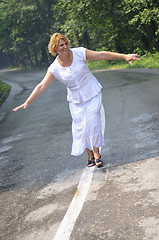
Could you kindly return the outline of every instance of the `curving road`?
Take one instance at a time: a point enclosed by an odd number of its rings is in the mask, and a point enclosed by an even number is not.
[[[45,73],[44,71],[18,71],[7,71],[0,73],[0,79],[12,85],[12,90],[10,96],[0,109],[0,183],[1,195],[0,202],[2,211],[1,238],[7,240],[12,239],[37,239],[32,235],[28,238],[28,232],[31,226],[33,228],[51,225],[54,223],[54,229],[61,220],[74,194],[81,173],[86,164],[87,158],[86,153],[77,158],[70,155],[72,137],[71,134],[71,119],[66,98],[66,87],[56,80],[51,85],[27,110],[23,110],[16,112],[12,112],[12,108],[23,102],[28,96],[36,84],[41,80]],[[158,95],[159,83],[159,70],[135,70],[104,71],[93,72],[103,86],[103,102],[106,118],[105,145],[102,150],[102,154],[105,165],[114,166],[121,165],[153,157],[159,156],[159,99]],[[30,222],[25,222],[28,217],[32,218],[33,216],[28,214],[43,205],[48,207],[49,211],[53,214],[53,208],[59,208],[59,212],[54,215],[49,219],[36,225],[36,221],[30,225]],[[65,202],[64,207],[60,209],[59,203],[59,201]],[[56,204],[50,205],[55,198]],[[48,236],[47,240],[53,239]],[[42,238],[37,237],[38,240]]]

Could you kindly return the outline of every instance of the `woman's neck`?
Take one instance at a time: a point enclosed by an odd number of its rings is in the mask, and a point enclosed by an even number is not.
[[[60,65],[64,67],[68,67],[72,64],[73,58],[73,54],[71,50],[70,49],[66,55],[62,54],[59,54],[57,58],[59,63],[60,63]]]

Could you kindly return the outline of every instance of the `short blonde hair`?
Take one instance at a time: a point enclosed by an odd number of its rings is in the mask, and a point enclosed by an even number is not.
[[[70,42],[63,34],[59,33],[55,33],[51,36],[50,41],[48,47],[50,53],[54,56],[56,56],[56,49],[58,46],[60,38],[61,39],[62,39],[67,42],[67,43],[69,47]]]

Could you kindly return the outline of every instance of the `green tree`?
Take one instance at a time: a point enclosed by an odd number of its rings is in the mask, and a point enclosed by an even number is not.
[[[151,52],[155,49],[159,51],[159,2],[156,0],[124,0],[123,7],[125,11],[129,18],[129,26],[133,28],[136,40],[142,49],[147,50]]]
[[[138,49],[142,52],[146,50],[151,52],[155,49],[159,51],[159,4],[157,0],[85,0],[37,0],[33,1],[29,0],[4,0],[0,2],[0,52],[5,53],[10,56],[15,66],[30,66],[32,67],[44,65],[48,65],[48,62],[52,61],[52,56],[48,54],[47,44],[48,45],[50,35],[55,32],[63,32],[71,41],[71,46],[84,46],[91,49],[102,49],[120,52],[132,52]]]
[[[42,0],[37,0],[33,2],[29,0],[27,1],[18,0],[18,1],[13,0],[6,3],[0,3],[0,11],[1,15],[0,20],[1,27],[0,28],[0,45],[1,51],[9,53],[13,60],[14,65],[19,66],[19,65],[28,66],[28,65],[32,67],[44,64],[48,64],[48,55],[47,44],[49,40],[49,32],[51,24],[53,24],[54,18],[50,16],[52,16],[50,2]]]

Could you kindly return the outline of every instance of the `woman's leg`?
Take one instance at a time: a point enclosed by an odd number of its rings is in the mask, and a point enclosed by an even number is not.
[[[95,147],[93,148],[94,150],[94,154],[95,162],[97,167],[101,167],[103,164],[103,160],[102,162],[101,156],[99,152],[99,148]]]
[[[94,148],[94,155],[95,159],[98,159],[100,157],[99,148],[95,147]]]
[[[89,150],[91,149],[86,148],[86,149],[88,156],[88,162],[87,166],[90,167],[94,166],[95,164],[94,160],[94,156],[93,151]]]
[[[94,156],[93,151],[92,151],[87,148],[86,149],[88,156],[88,160],[91,160]]]

